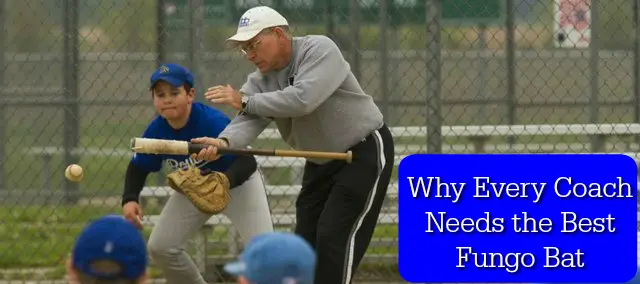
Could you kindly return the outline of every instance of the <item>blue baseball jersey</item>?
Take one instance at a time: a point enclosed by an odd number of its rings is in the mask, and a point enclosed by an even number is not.
[[[198,102],[193,102],[191,112],[187,124],[181,129],[177,130],[172,128],[164,118],[159,115],[152,120],[143,133],[142,137],[147,138],[176,140],[183,141],[189,141],[193,138],[204,137],[217,137],[230,122],[230,119],[222,112],[211,107]],[[135,153],[132,159],[132,163],[140,169],[150,172],[155,172],[159,171],[164,163],[173,170],[178,169],[185,169],[190,165],[194,165],[200,168],[223,172],[232,164],[236,156],[228,155],[223,155],[218,160],[212,161],[206,161],[194,160],[188,155],[155,155],[151,154]]]

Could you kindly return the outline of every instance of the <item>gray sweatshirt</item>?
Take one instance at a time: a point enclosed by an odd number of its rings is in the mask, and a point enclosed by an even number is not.
[[[249,97],[244,114],[237,115],[219,136],[228,140],[231,147],[243,148],[252,143],[271,121],[275,121],[282,138],[295,150],[343,152],[383,125],[383,116],[372,97],[365,93],[352,73],[348,63],[335,43],[324,35],[309,35],[302,37],[294,37],[291,62],[282,70],[264,74],[257,70],[249,75],[246,83],[239,89]],[[308,159],[316,163],[324,163],[328,160]]]

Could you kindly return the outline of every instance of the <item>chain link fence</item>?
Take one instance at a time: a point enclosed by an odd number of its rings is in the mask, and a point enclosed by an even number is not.
[[[636,157],[640,118],[640,30],[638,26],[639,0],[221,0],[59,0],[0,0],[0,90],[0,280],[63,280],[63,262],[79,229],[90,219],[109,213],[121,214],[120,201],[126,167],[130,158],[129,139],[139,136],[154,115],[147,79],[160,62],[174,62],[186,65],[195,73],[198,99],[202,101],[204,88],[218,84],[241,85],[253,68],[240,54],[224,48],[224,39],[233,33],[242,11],[260,3],[277,7],[290,22],[296,35],[312,33],[329,35],[338,43],[366,91],[376,99],[396,137],[398,159],[411,153],[536,152],[623,152]],[[394,179],[373,242],[358,273],[357,281],[382,282],[402,281],[397,268],[397,184]],[[242,250],[231,226],[208,227],[190,249],[210,282],[222,281],[221,265]],[[300,185],[300,159],[271,158],[260,161],[270,189]],[[295,190],[269,199],[276,217],[294,213]],[[79,185],[65,181],[63,171],[69,163],[82,164],[86,177]],[[145,216],[158,215],[165,199],[161,196],[143,197]],[[266,131],[253,147],[286,147],[276,132]],[[149,177],[147,186],[165,186],[163,172]],[[151,277],[161,279],[163,274],[151,265]],[[277,223],[279,230],[291,229],[292,223]]]

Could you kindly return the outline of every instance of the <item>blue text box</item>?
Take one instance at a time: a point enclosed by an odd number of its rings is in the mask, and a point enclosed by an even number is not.
[[[637,269],[637,166],[633,159],[625,155],[597,154],[418,154],[409,156],[402,160],[399,167],[399,268],[404,279],[410,282],[625,282],[634,277]],[[529,219],[524,227],[524,213]],[[597,194],[610,197],[587,197]],[[441,191],[436,189],[439,180]],[[586,197],[577,197],[586,193]],[[514,221],[514,215],[520,218]]]

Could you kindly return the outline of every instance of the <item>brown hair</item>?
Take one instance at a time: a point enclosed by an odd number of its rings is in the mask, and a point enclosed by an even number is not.
[[[182,83],[184,84],[180,87],[183,87],[187,93],[193,88],[190,84],[186,83]],[[152,98],[154,94],[153,91],[153,90],[155,87],[157,83],[156,81],[156,84],[154,84],[150,89],[151,94]]]
[[[109,279],[99,279],[93,276],[78,271],[78,279],[81,284],[135,284],[139,281],[130,279],[123,278]],[[91,264],[91,270],[104,273],[119,273],[122,269],[121,265],[112,261],[106,260],[95,261],[95,262]]]

